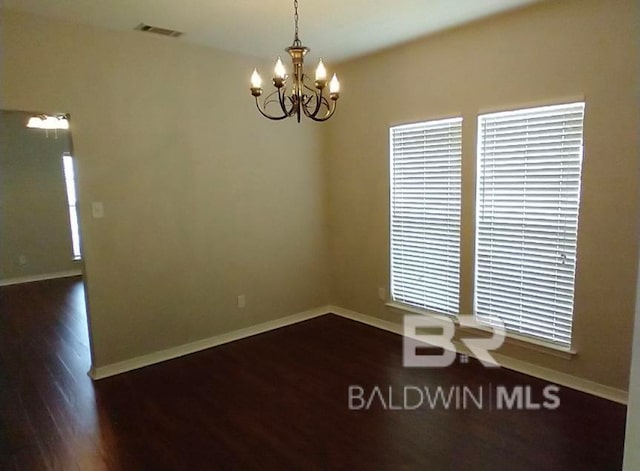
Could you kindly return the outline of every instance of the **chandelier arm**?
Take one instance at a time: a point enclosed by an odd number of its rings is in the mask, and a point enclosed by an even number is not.
[[[326,121],[330,118],[331,118],[335,111],[337,106],[337,101],[332,99],[332,103],[327,112],[323,117],[319,118],[317,116],[309,115],[307,116],[314,121],[318,122],[322,122]]]
[[[312,118],[318,115],[319,112],[323,103],[326,103],[326,98],[325,100],[322,94],[322,89],[319,93],[314,91],[314,95],[310,96],[303,108],[306,116]],[[312,98],[315,98],[315,107],[313,111],[310,111],[308,106],[311,102]],[[327,109],[331,109],[330,108],[327,102],[327,104]]]
[[[321,89],[313,88],[309,87],[305,85],[305,87],[304,88],[308,91],[312,93],[308,94],[311,96],[309,97],[317,96],[321,93],[318,92],[321,92]]]
[[[289,101],[290,102],[290,106],[288,110],[286,110],[287,115],[288,117],[292,117],[300,114],[299,109],[300,108],[299,103],[300,102],[297,96],[298,95],[293,94],[290,96],[286,97]]]
[[[278,103],[279,105],[279,97],[278,99],[274,98],[271,98],[278,92],[276,91],[275,91],[267,95],[263,101],[263,110],[267,108],[269,104],[274,103]]]
[[[308,107],[312,99],[316,98],[316,94],[314,93],[312,94],[303,94],[302,103],[303,106]]]
[[[255,97],[256,106],[259,112],[265,117],[271,120],[281,120],[285,119],[289,117],[289,115],[285,114],[281,116],[273,116],[267,113],[265,108],[264,110],[264,104],[262,107],[260,104],[258,97]]]
[[[286,92],[284,91],[285,87],[282,87],[277,89],[278,97],[278,101],[280,105],[282,111],[286,117],[290,117],[292,113],[293,107],[293,106],[288,110],[287,111],[286,102]]]
[[[304,100],[303,107],[304,114],[308,117],[312,117],[317,116],[321,108],[323,103],[324,103],[329,111],[330,107],[326,99],[323,95],[323,88],[311,88],[304,80],[308,77],[303,73],[302,84],[303,88],[311,92],[311,94]],[[312,100],[316,99],[315,100],[315,107],[313,111],[309,111],[309,106]]]
[[[315,93],[317,89],[315,88],[313,88],[307,84],[308,79],[306,74],[304,74],[302,83],[304,88],[310,91]]]

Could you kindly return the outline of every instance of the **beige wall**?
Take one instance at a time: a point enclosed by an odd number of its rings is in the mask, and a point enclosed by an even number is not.
[[[575,302],[574,347],[579,353],[572,361],[511,346],[505,347],[501,353],[618,388],[627,388],[638,249],[638,104],[636,100],[638,50],[635,41],[633,0],[569,0],[547,3],[471,25],[341,65],[340,69],[344,90],[340,111],[330,124],[327,137],[330,241],[332,269],[332,301],[340,306],[400,323],[400,313],[387,308],[377,297],[377,287],[389,287],[388,127],[395,124],[451,116],[463,116],[463,184],[461,309],[464,314],[472,311],[473,286],[474,174],[477,113],[585,98],[587,105],[585,123],[585,146]]]
[[[29,129],[24,126],[31,114],[13,111],[0,111],[0,281],[72,270],[79,268],[72,260],[71,236],[66,192],[62,167],[62,154],[71,150],[68,133],[64,131],[49,132],[48,137],[43,130]]]
[[[325,224],[318,214],[325,212],[319,128],[307,123],[272,123],[258,116],[247,87],[254,60],[143,33],[100,30],[2,10],[2,108],[70,113],[78,177],[80,206],[95,366],[100,366],[324,305],[328,302]],[[91,219],[91,201],[104,202],[105,218]],[[247,308],[238,310],[235,297],[241,293],[247,296]]]
[[[77,162],[95,367],[305,310],[329,302],[398,323],[400,316],[377,298],[377,287],[388,287],[388,126],[393,124],[456,115],[465,117],[463,151],[462,312],[472,311],[475,123],[478,112],[583,98],[587,101],[582,209],[580,224],[574,344],[579,354],[571,361],[512,346],[502,353],[618,388],[627,388],[638,244],[637,103],[634,98],[637,51],[633,42],[632,1],[569,0],[544,4],[431,37],[391,50],[340,65],[344,89],[338,114],[326,125],[267,122],[253,108],[246,81],[254,60],[138,33],[100,30],[3,11],[3,72],[1,107],[70,113]],[[89,202],[104,202],[105,219],[91,219]],[[237,294],[247,295],[248,307],[240,311],[235,306]]]

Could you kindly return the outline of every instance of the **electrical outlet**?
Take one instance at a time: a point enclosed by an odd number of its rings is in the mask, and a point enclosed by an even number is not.
[[[92,213],[92,217],[95,219],[104,218],[104,207],[102,202],[92,202],[91,207]]]
[[[19,255],[18,257],[18,261],[19,265],[23,266],[27,264],[28,263],[27,258],[25,255]]]
[[[386,301],[386,289],[383,287],[379,287],[378,290],[378,296],[380,300],[385,301]]]
[[[244,295],[238,295],[237,298],[237,307],[240,308],[244,308],[246,305],[246,296]]]

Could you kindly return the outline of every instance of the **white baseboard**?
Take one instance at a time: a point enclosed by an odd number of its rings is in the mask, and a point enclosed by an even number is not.
[[[95,380],[101,379],[183,356],[262,333],[321,316],[330,312],[329,308],[325,306],[245,328],[203,339],[193,342],[144,355],[127,360],[91,369],[88,374]]]
[[[397,334],[402,335],[403,333],[403,326],[397,323],[383,320],[375,317],[362,314],[358,312],[335,306],[329,306],[330,312],[345,318],[357,321],[371,326]]]
[[[0,280],[0,287],[18,284],[35,282],[39,281],[43,281],[53,279],[77,276],[82,275],[82,271],[78,269],[73,270],[63,271],[45,274],[33,275],[22,277],[7,279]]]
[[[628,396],[628,391],[615,388],[554,370],[536,365],[497,353],[491,353],[502,367],[550,382],[622,404],[627,404]],[[401,324],[391,322],[335,306],[329,306],[329,311],[337,315],[381,329],[401,335],[403,334],[403,328]],[[471,352],[461,343],[454,341],[457,352],[472,356]]]
[[[91,369],[89,374],[93,379],[98,380],[207,349],[213,347],[304,321],[330,313],[374,327],[400,335],[403,335],[403,325],[387,321],[350,310],[334,306],[325,306],[282,318],[215,336],[115,363]],[[494,357],[502,367],[560,385],[574,389],[622,404],[627,404],[628,392],[620,389],[614,388],[581,378],[539,366],[499,354],[493,353]],[[458,352],[472,356],[470,351],[459,342],[454,342]]]

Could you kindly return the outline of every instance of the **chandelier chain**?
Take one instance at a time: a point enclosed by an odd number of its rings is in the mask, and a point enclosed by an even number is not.
[[[299,30],[298,23],[299,19],[298,8],[298,0],[294,0],[294,19],[295,27],[294,40],[293,45],[298,47],[301,46],[301,42],[299,38]]]

